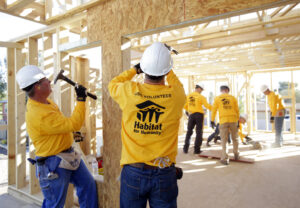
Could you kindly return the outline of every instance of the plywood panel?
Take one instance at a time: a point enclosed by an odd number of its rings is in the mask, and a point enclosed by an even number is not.
[[[253,7],[262,6],[269,3],[275,2],[279,2],[281,1],[267,0],[246,0],[248,1],[240,0],[230,0],[232,1],[224,0],[203,0],[199,1],[191,0],[185,0],[185,20],[187,20],[204,17],[217,15],[234,11],[236,11],[244,9]]]
[[[138,0],[131,0],[129,4],[127,0],[119,0],[117,1],[108,1],[88,10],[88,38],[89,42],[100,40],[109,34],[119,33],[125,35],[144,31],[170,25],[174,28],[179,27],[181,22],[212,16],[216,19],[221,18],[216,15],[223,14],[223,18],[232,15],[228,12],[235,12],[250,8],[254,11],[256,11],[260,8],[276,6],[293,2],[293,0],[288,1],[272,0],[264,0],[260,1],[256,0],[245,1],[241,0],[234,0],[230,1],[226,0],[203,0],[199,1],[191,0],[146,0],[142,1]],[[110,17],[108,22],[107,17]],[[225,15],[224,13],[229,13]]]
[[[17,155],[16,162],[16,188],[20,189],[26,186],[26,128],[25,119],[26,103],[25,92],[21,90],[18,86],[15,93],[17,93],[16,100],[16,140],[16,151]],[[16,71],[17,71],[25,65],[26,54],[22,53],[22,49],[15,49],[15,57]]]
[[[14,63],[15,56],[15,49],[9,48],[7,50],[7,76],[8,84],[7,82],[8,102],[8,126],[7,130],[8,136],[7,142],[8,140],[7,148],[8,146],[8,185],[12,185],[16,183],[16,150],[15,148],[16,144],[16,136],[15,105],[15,84],[16,86],[15,77],[15,61]]]
[[[104,36],[111,37],[118,33],[123,35],[159,27],[170,24],[174,24],[183,21],[183,1],[173,0],[147,0],[141,1],[137,0],[133,0],[129,3],[125,0],[120,0],[116,1],[108,1],[93,8],[88,11],[88,38],[90,42],[97,40],[102,40]],[[108,17],[110,17],[108,22]]]
[[[111,79],[123,71],[122,64],[121,39],[117,39],[111,40],[113,41],[104,40],[102,47],[102,65],[103,69],[110,69],[108,73],[103,71],[102,74],[103,79],[102,86],[102,101],[103,123],[103,146],[104,168],[104,207],[119,207],[119,183],[117,179],[120,173],[120,164],[121,142],[121,112],[119,107],[112,99],[109,94],[108,89],[108,85]],[[110,58],[114,55],[114,59]]]

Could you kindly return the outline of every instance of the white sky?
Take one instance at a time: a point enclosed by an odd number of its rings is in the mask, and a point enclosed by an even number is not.
[[[0,35],[0,41],[7,41],[32,32],[47,26],[41,24],[30,21],[20,18],[3,13],[0,12],[0,26],[1,30]]]

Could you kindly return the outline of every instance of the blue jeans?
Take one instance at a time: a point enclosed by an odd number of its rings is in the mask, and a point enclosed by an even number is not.
[[[121,177],[120,208],[145,208],[148,200],[151,208],[176,208],[177,206],[178,187],[177,184],[176,171],[175,167],[171,167],[162,169],[152,170],[148,170],[136,168],[131,166],[125,165],[122,170]]]
[[[44,198],[42,208],[63,208],[65,203],[69,182],[75,185],[79,203],[81,208],[98,208],[98,198],[97,193],[96,184],[92,176],[82,160],[81,159],[80,165],[77,170],[69,170],[58,167],[61,160],[58,156],[52,156],[47,158],[43,164],[36,165],[36,172]]]
[[[284,120],[284,116],[280,117],[275,117],[275,132],[276,130],[275,139],[275,144],[281,146],[282,146],[283,140],[282,133]]]

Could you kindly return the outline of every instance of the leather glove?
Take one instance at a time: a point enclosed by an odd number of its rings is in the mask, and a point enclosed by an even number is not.
[[[77,101],[86,101],[87,94],[86,92],[86,88],[81,85],[77,85],[75,86],[75,90],[77,97]]]
[[[144,73],[143,72],[140,67],[140,63],[139,63],[135,65],[134,66],[134,67],[136,71],[137,75],[138,74]]]
[[[216,125],[214,121],[211,121],[211,126],[214,130],[215,129]]]
[[[271,116],[270,119],[270,123],[274,123],[274,116]]]
[[[185,112],[186,116],[190,117],[189,116],[189,114],[186,110]]]

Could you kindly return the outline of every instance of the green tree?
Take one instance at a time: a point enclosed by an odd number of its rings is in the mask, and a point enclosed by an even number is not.
[[[284,96],[288,96],[289,95],[289,91],[291,87],[291,82],[286,82],[287,81],[283,82],[279,82],[279,86],[278,90],[280,95]],[[298,89],[297,88],[298,84],[296,83],[294,83],[295,87],[295,91],[296,103],[299,103],[300,101],[300,90]],[[286,103],[290,103],[291,101],[290,99],[286,99],[285,101]]]
[[[1,73],[0,76],[0,100],[4,99],[6,96],[6,87],[7,89],[6,84],[7,86],[6,82],[3,77]]]

